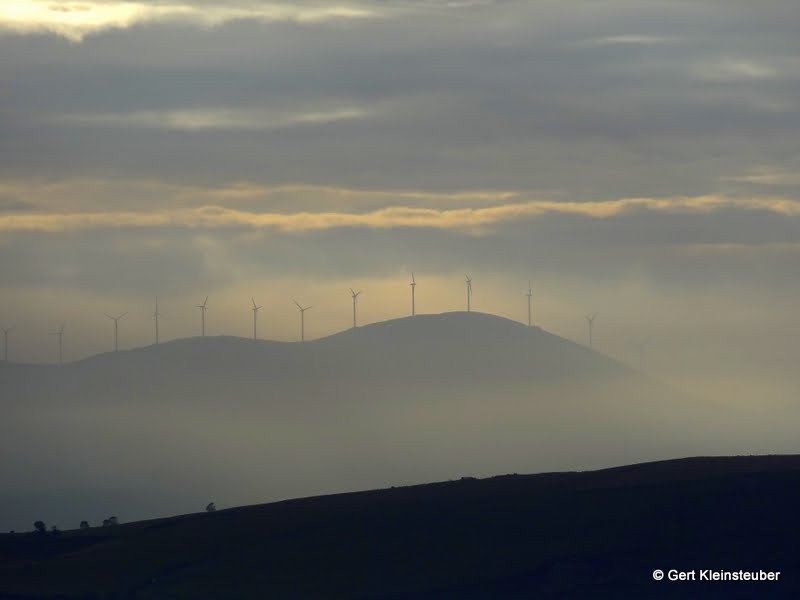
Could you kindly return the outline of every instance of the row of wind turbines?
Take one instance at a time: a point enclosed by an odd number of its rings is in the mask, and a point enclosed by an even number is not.
[[[119,352],[119,321],[129,313],[124,312],[115,316],[104,312],[104,315],[114,323],[114,351]],[[300,312],[300,341],[305,342],[305,312],[313,308],[312,304],[304,307],[297,300],[291,299]],[[59,330],[50,332],[49,335],[58,336],[59,360],[59,366],[63,365],[63,336],[67,322],[63,322]],[[363,290],[349,289],[351,295],[353,316],[352,321],[352,327],[357,328],[357,309],[358,299]],[[465,273],[466,297],[466,306],[467,312],[471,312],[471,299],[473,294],[472,279],[469,275]],[[532,300],[533,294],[530,279],[527,292],[523,295],[527,296],[527,325],[532,327]],[[201,320],[201,337],[205,337],[205,318],[208,307],[208,295],[202,303],[194,306],[200,310]],[[164,316],[159,310],[158,297],[155,301],[155,309],[152,315],[154,319],[155,329],[155,344],[159,344],[159,318]],[[411,316],[416,316],[416,289],[417,283],[413,271],[410,284],[411,292]],[[258,339],[257,328],[258,311],[264,307],[257,305],[255,299],[251,297],[253,318],[253,339]],[[597,314],[593,313],[585,316],[588,326],[588,344],[591,349],[593,345],[592,337],[594,322]],[[2,329],[4,336],[4,361],[8,363],[8,335],[17,325]]]

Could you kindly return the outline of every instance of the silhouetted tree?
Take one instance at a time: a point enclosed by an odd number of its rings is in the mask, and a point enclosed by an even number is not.
[[[80,522],[80,529],[86,529],[90,528],[90,526],[88,522],[84,520]]]
[[[40,520],[36,520],[34,524],[34,528],[37,533],[46,533],[46,526],[44,522]]]
[[[210,502],[206,507],[206,511],[209,512],[214,512],[216,511],[216,507],[214,502]]]

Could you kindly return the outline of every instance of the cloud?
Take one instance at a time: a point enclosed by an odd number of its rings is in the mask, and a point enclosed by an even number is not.
[[[723,59],[703,60],[698,62],[692,67],[691,72],[694,77],[703,80],[718,82],[754,81],[775,79],[781,74],[780,70],[774,66],[763,61],[740,58],[721,58]]]
[[[745,183],[779,187],[785,187],[800,186],[800,171],[790,170],[775,169],[767,167],[753,169],[749,174],[735,176],[723,177],[722,180]]]
[[[257,213],[214,206],[145,212],[129,211],[103,212],[87,212],[68,214],[16,214],[0,215],[0,232],[55,232],[100,229],[159,228],[163,227],[197,229],[259,229],[295,233],[347,228],[391,229],[410,228],[449,230],[484,233],[493,225],[516,220],[554,215],[568,215],[598,219],[605,219],[640,212],[679,214],[707,214],[726,209],[766,212],[789,217],[800,217],[800,203],[784,198],[729,198],[718,196],[668,198],[639,198],[600,202],[535,201],[480,208],[437,209],[394,206],[366,213],[327,212]]]
[[[139,24],[163,21],[188,23],[204,27],[212,27],[239,20],[251,20],[264,22],[289,21],[304,23],[314,23],[340,19],[359,19],[377,16],[376,11],[361,6],[342,4],[249,3],[236,5],[226,4],[195,5],[189,4],[149,4],[137,2],[59,2],[31,0],[31,1],[0,3],[0,28],[20,33],[53,33],[78,43],[88,35],[110,29],[125,29]]]
[[[583,43],[583,45],[590,46],[636,45],[651,45],[679,43],[682,38],[670,36],[638,35],[616,35],[612,36],[607,36],[592,38]]]
[[[0,213],[5,212],[21,212],[25,211],[27,212],[36,210],[36,206],[33,203],[20,200],[12,196],[5,196],[2,192],[2,186],[0,186]]]
[[[297,212],[300,205],[307,212],[326,212],[335,211],[364,212],[390,206],[441,206],[478,207],[520,201],[521,192],[514,190],[473,190],[446,192],[409,189],[364,189],[296,183],[281,185],[266,185],[249,181],[238,181],[208,185],[179,183],[150,179],[125,179],[74,178],[63,180],[8,180],[0,183],[0,210],[52,213],[88,213],[108,211],[112,198],[114,211],[144,211],[163,208],[198,208],[206,206],[242,207],[251,212]],[[541,192],[536,197],[547,198],[548,194]],[[26,198],[26,203],[20,203],[19,198]]]
[[[56,116],[53,120],[61,123],[118,127],[137,127],[192,131],[221,129],[228,130],[269,130],[300,125],[323,124],[369,117],[372,113],[368,110],[357,107],[343,107],[327,110],[297,112],[245,109],[212,109],[190,110],[142,111],[121,114],[111,113],[77,114]]]

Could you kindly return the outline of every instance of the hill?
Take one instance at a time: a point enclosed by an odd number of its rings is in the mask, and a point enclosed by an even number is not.
[[[50,535],[22,534],[0,536],[0,598],[172,598],[431,598],[675,598],[791,598],[800,593],[800,560],[796,553],[796,533],[800,524],[800,456],[688,458],[596,471],[469,479],[417,486],[302,499],[241,508]],[[778,582],[744,583],[653,581],[654,569],[705,569],[781,571]]]
[[[191,338],[127,351],[103,354],[60,367],[6,364],[0,370],[5,435],[0,438],[0,476],[6,487],[0,530],[18,529],[40,518],[67,528],[83,519],[98,520],[114,513],[128,520],[189,511],[212,500],[228,505],[443,479],[464,475],[484,476],[507,471],[582,469],[692,454],[727,454],[760,449],[737,438],[740,429],[726,426],[726,415],[598,353],[536,328],[482,313],[448,313],[385,321],[303,344],[224,337]]]
[[[535,380],[583,379],[591,376],[633,374],[632,370],[607,357],[535,327],[530,328],[504,318],[481,313],[456,312],[437,315],[421,315],[375,323],[304,343],[257,340],[225,336],[187,338],[126,351],[105,353],[67,364],[61,369],[51,365],[6,365],[2,373],[10,380],[42,380],[57,379],[60,386],[88,385],[101,381],[122,391],[141,388],[154,380],[224,378],[226,386],[244,377],[246,381],[277,383],[300,379],[350,380],[358,378],[406,379],[406,383],[445,381],[453,377],[472,381]]]

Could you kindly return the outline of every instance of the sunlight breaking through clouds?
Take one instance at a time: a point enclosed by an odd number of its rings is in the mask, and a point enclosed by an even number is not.
[[[762,198],[742,199],[711,195],[698,197],[654,198],[637,198],[600,202],[577,202],[535,201],[480,208],[435,209],[394,206],[366,213],[324,212],[303,212],[287,213],[251,212],[213,206],[145,212],[137,211],[86,212],[67,214],[13,214],[0,217],[0,232],[55,232],[113,228],[150,228],[171,227],[197,229],[250,228],[292,232],[307,232],[346,228],[371,228],[375,229],[420,228],[461,231],[479,234],[486,233],[491,226],[519,219],[543,217],[549,215],[566,215],[602,219],[640,212],[683,214],[708,214],[727,209],[768,212],[789,217],[800,217],[800,203],[782,198]]]
[[[780,75],[780,71],[774,66],[766,62],[742,58],[733,58],[728,57],[720,59],[704,60],[692,65],[691,72],[694,77],[701,80],[716,82],[729,82],[756,81],[774,79]]]
[[[765,167],[754,169],[749,173],[742,175],[723,177],[723,181],[729,181],[770,186],[800,186],[800,171],[776,169]]]
[[[149,4],[137,2],[58,2],[32,0],[21,2],[0,2],[0,28],[24,34],[35,33],[52,33],[78,43],[88,35],[110,29],[125,29],[139,24],[166,21],[188,22],[203,27],[211,27],[237,20],[252,20],[265,22],[288,21],[311,23],[342,19],[357,19],[375,17],[379,13],[361,6],[342,4],[248,3],[234,5],[228,4],[204,5],[180,4]]]
[[[645,45],[668,44],[680,43],[683,38],[667,36],[639,35],[629,34],[631,35],[624,35],[606,36],[593,38],[583,43],[583,45],[590,46],[638,45]]]
[[[166,111],[140,111],[118,114],[112,113],[65,115],[53,119],[60,123],[120,127],[136,127],[191,131],[222,129],[233,130],[267,130],[299,125],[324,124],[339,121],[361,119],[371,116],[373,111],[351,106],[325,110],[289,113],[280,111],[237,109],[170,110]]]

